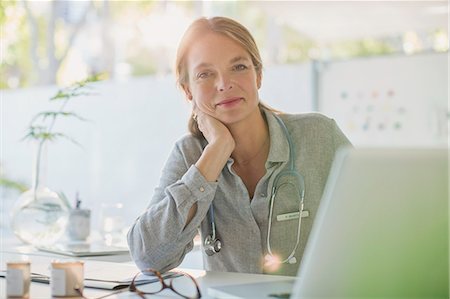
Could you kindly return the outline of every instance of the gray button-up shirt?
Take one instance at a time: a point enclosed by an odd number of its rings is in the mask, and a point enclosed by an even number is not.
[[[232,169],[233,159],[229,159],[216,182],[207,182],[195,165],[207,143],[188,134],[177,142],[162,172],[160,182],[147,209],[136,221],[128,233],[128,241],[132,257],[139,268],[153,268],[166,271],[178,266],[186,255],[193,247],[193,239],[199,230],[202,240],[212,233],[208,207],[213,204],[217,237],[222,241],[222,249],[211,257],[203,253],[205,270],[296,275],[336,150],[350,143],[333,120],[316,113],[295,115],[283,114],[279,115],[287,127],[295,149],[295,168],[304,177],[305,185],[304,210],[310,214],[302,218],[300,242],[295,254],[298,263],[267,266],[264,259],[267,253],[267,239],[270,199],[273,182],[278,173],[286,169],[290,156],[287,137],[271,111],[264,111],[269,128],[270,138],[270,149],[266,165],[266,173],[256,186],[254,197],[250,199],[246,187],[240,178]],[[295,247],[297,236],[298,219],[278,221],[276,216],[299,211],[299,198],[291,188],[286,188],[279,193],[274,201],[270,243],[273,254],[282,259],[286,259]],[[190,209],[195,201],[198,206],[197,213],[185,228],[186,219]]]

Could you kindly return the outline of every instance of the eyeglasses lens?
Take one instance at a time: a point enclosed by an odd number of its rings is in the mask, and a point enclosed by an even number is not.
[[[181,276],[170,278],[165,280],[166,284],[171,285],[172,289],[178,294],[184,297],[189,298],[199,298],[199,296],[196,283],[195,282],[192,278],[186,275],[179,275]]]

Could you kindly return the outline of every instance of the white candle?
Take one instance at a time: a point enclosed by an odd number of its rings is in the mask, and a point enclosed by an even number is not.
[[[52,296],[59,297],[66,297],[79,296],[78,290],[82,292],[84,288],[84,262],[74,261],[76,262],[51,262],[51,279],[50,283]]]
[[[30,278],[30,262],[25,262],[19,261],[21,262],[8,262],[7,265],[6,283],[7,287],[7,298],[12,298],[16,297],[25,298],[29,298]]]

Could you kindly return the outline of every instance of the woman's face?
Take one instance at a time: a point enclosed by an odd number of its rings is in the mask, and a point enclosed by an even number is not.
[[[259,101],[258,92],[260,85],[261,76],[254,68],[250,54],[241,46],[236,42],[229,38],[223,35],[215,33],[208,33],[199,38],[193,43],[188,52],[186,58],[189,78],[188,85],[184,87],[187,95],[201,111],[217,119],[225,124],[232,124],[241,121],[251,114],[258,106]]]

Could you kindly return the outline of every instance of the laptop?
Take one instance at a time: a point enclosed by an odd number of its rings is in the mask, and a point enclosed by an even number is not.
[[[448,149],[379,149],[344,149],[338,152],[332,167],[297,276],[294,280],[281,282],[245,284],[210,287],[207,293],[214,298],[397,298],[449,298],[449,200]]]

